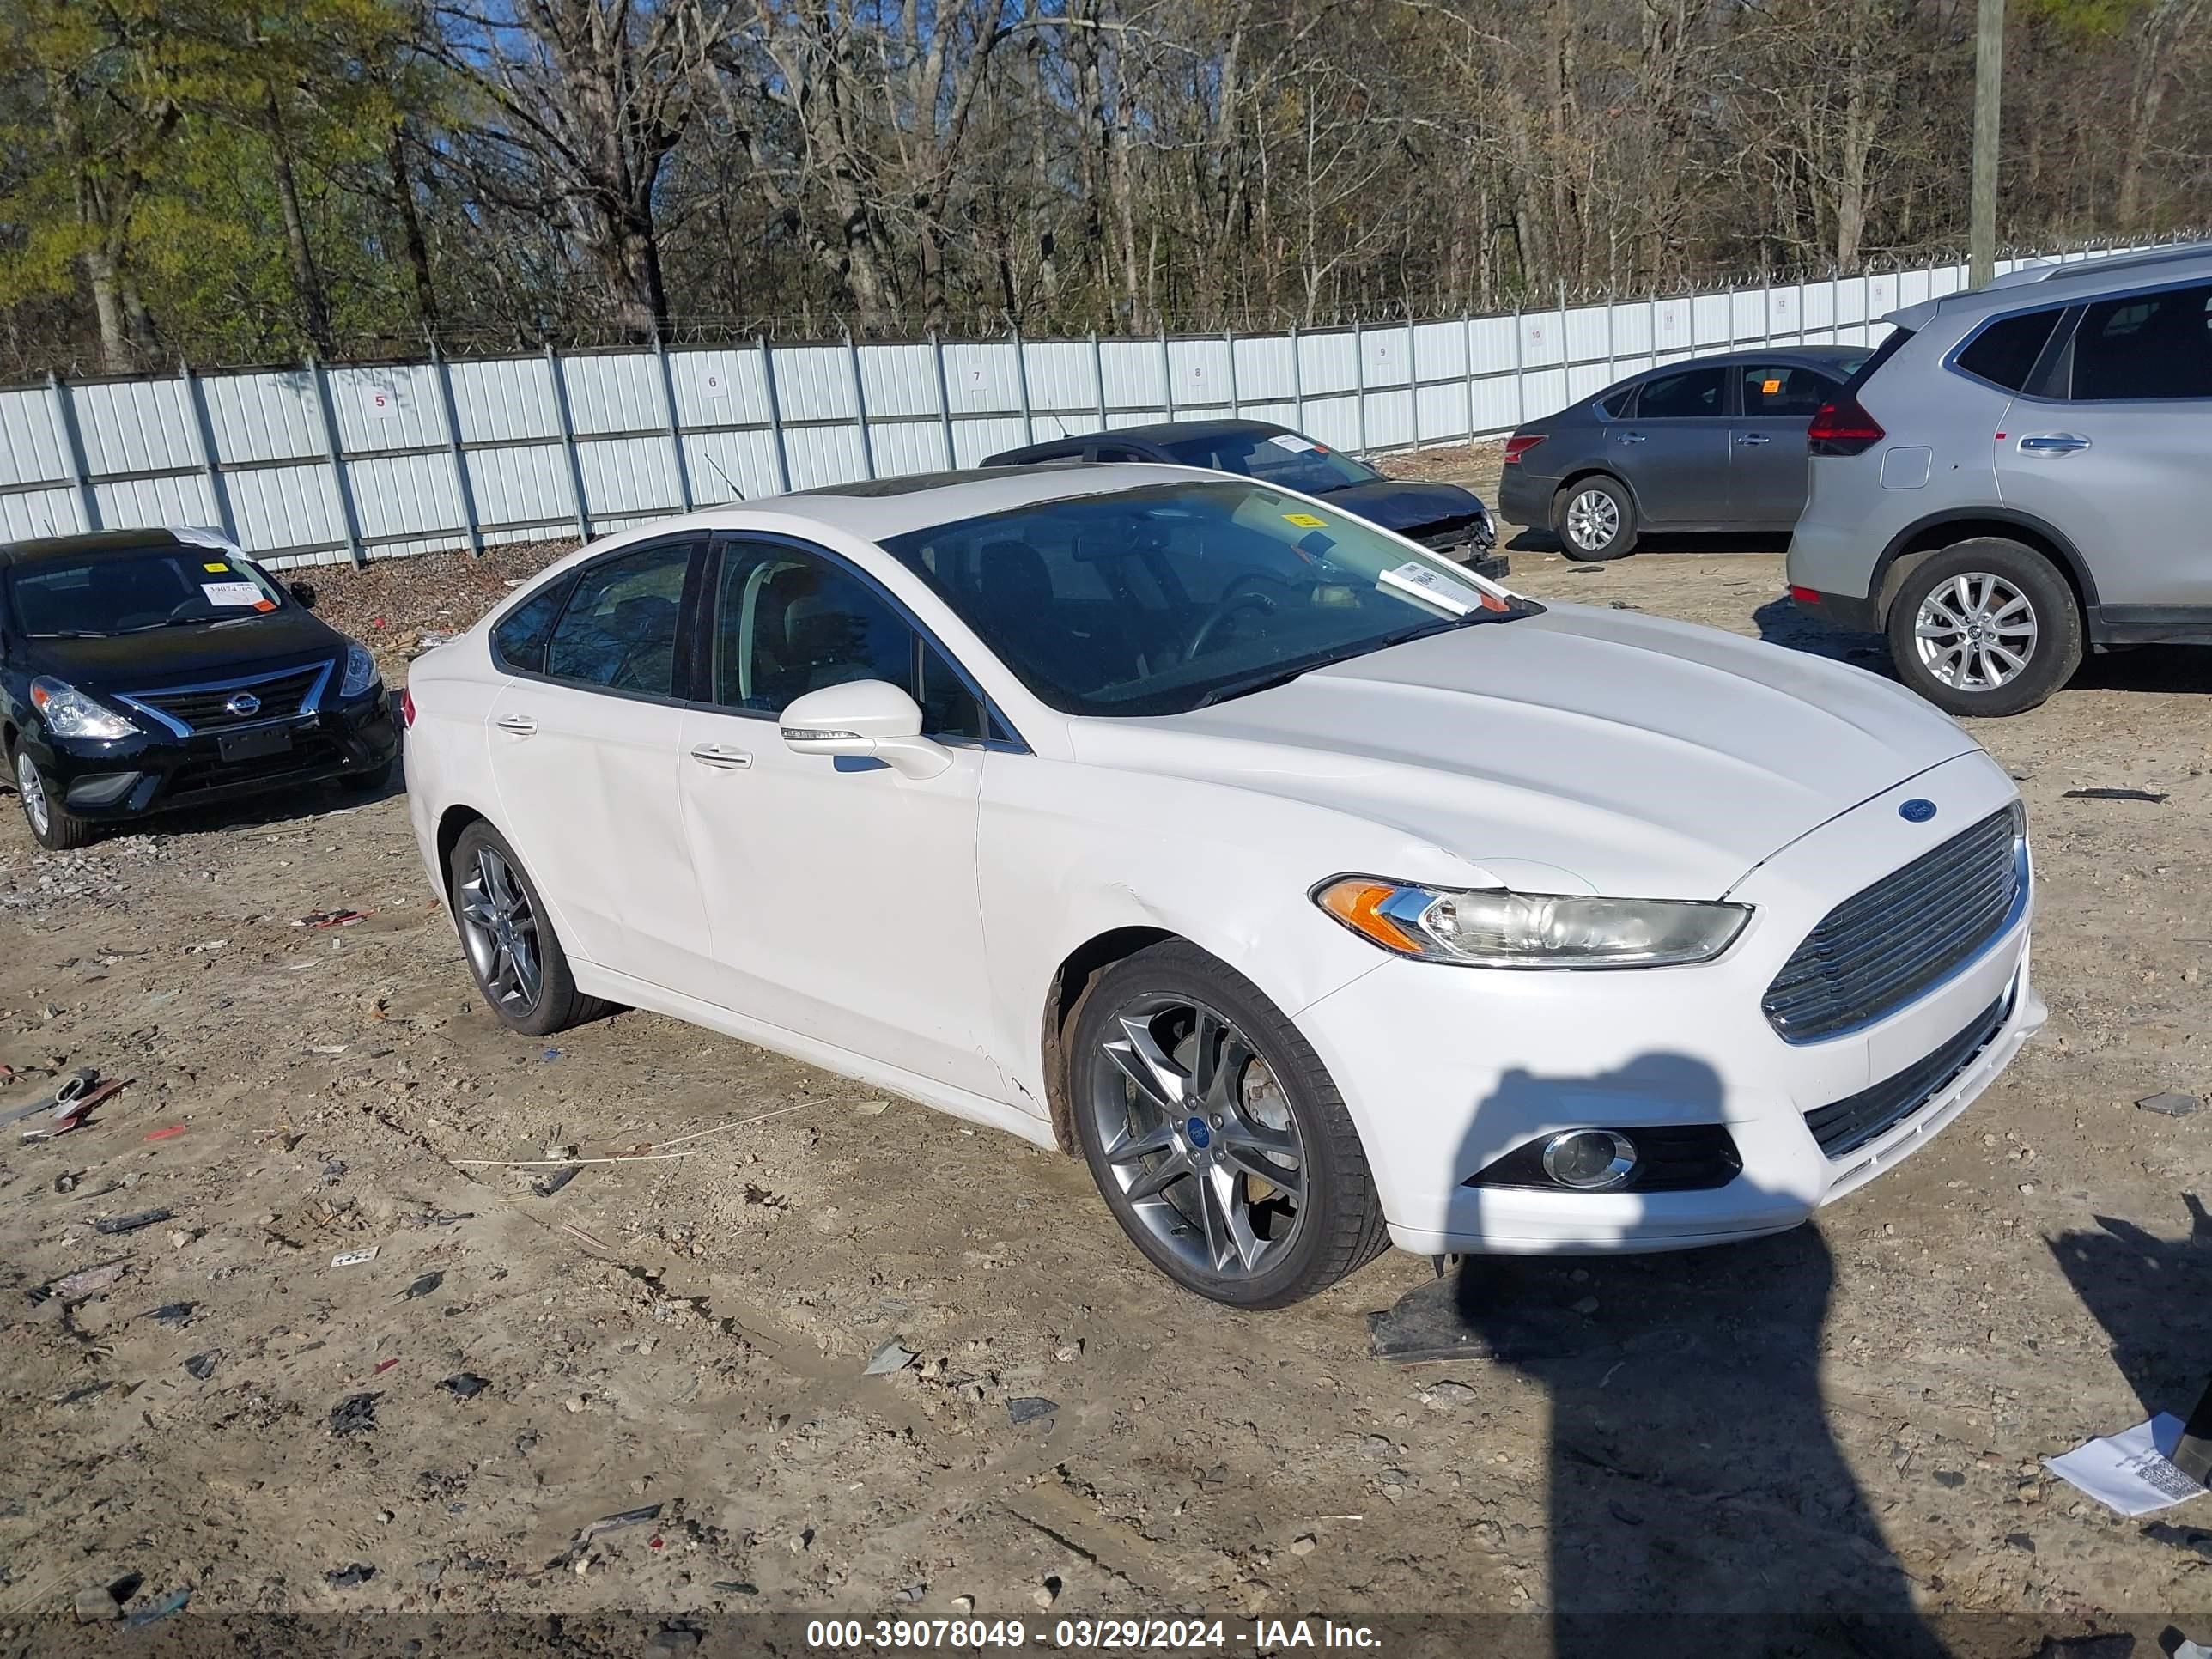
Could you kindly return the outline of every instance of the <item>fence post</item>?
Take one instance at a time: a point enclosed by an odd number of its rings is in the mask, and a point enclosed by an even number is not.
[[[53,404],[55,422],[77,496],[82,527],[88,533],[100,529],[97,501],[90,479],[70,393],[67,386],[52,369],[47,375],[48,388]]]
[[[1018,325],[1010,329],[1016,370],[1019,406],[1024,436],[1024,444],[1033,444],[1036,441],[1033,415],[1026,367],[1025,351]]]
[[[1224,330],[1223,337],[1227,360],[1228,385],[1233,418],[1242,419],[1240,394],[1236,356],[1235,337],[1232,331]]]
[[[1290,331],[1290,339],[1294,418],[1298,430],[1303,434],[1306,426],[1303,388],[1302,358],[1299,328],[1294,323]]]
[[[544,358],[574,500],[574,514],[580,540],[591,542],[593,534],[569,404],[555,344],[549,339],[545,344]]]
[[[1467,433],[1468,442],[1472,443],[1476,434],[1475,356],[1471,317],[1464,312],[1462,318],[1463,353],[1465,373],[1464,398],[1467,413]]]
[[[1524,331],[1522,313],[1517,303],[1514,315],[1514,346],[1513,362],[1516,392],[1516,427],[1526,424],[1527,417],[1524,367],[1525,363]]]
[[[1360,319],[1355,315],[1352,324],[1355,370],[1355,406],[1357,426],[1357,453],[1364,456],[1368,452],[1368,430],[1364,355],[1364,334]]]
[[[669,435],[683,511],[689,513],[694,508],[695,502],[678,418],[672,370],[662,337],[656,330],[653,348],[665,425]]]
[[[764,333],[757,333],[756,340],[767,404],[780,493],[789,493],[793,487],[786,436],[781,414],[780,397],[775,377],[771,347]],[[943,385],[941,356],[939,362],[939,386]]]
[[[456,403],[453,394],[448,367],[434,337],[430,343],[430,365],[439,390],[441,418],[444,424],[458,501],[463,508],[466,530],[472,552],[480,556],[485,549],[462,445]]]
[[[1103,433],[1108,429],[1109,406],[1103,376],[1103,351],[1097,332],[1094,328],[1089,335],[1092,362],[1099,430]]]
[[[325,458],[330,465],[343,516],[347,547],[351,562],[356,568],[365,567],[365,556],[356,507],[325,368],[311,355],[307,360],[307,367],[316,392],[323,434]]]
[[[185,359],[179,357],[179,373],[203,472],[205,477],[210,501],[216,511],[223,533],[234,544],[239,540],[234,510],[216,459],[216,446],[202,387]]]
[[[865,399],[864,383],[858,347],[848,330],[845,336],[850,392],[866,476],[871,482],[876,478],[877,471]]]
[[[1420,398],[1421,386],[1418,366],[1418,324],[1409,316],[1406,325],[1407,331],[1407,377],[1411,405],[1411,430],[1414,447],[1418,448],[1421,442],[1421,412]]]
[[[1655,291],[1647,300],[1648,314],[1647,324],[1648,340],[1647,346],[1653,367],[1656,367],[1661,363],[1659,335],[1659,302]]]
[[[1159,334],[1159,342],[1167,417],[1170,422],[1176,418],[1176,403],[1173,387],[1172,366],[1167,332],[1163,321]]]
[[[950,405],[949,387],[945,362],[943,344],[937,330],[932,328],[928,336],[933,353],[946,471],[957,470],[957,465],[953,419]]]
[[[1616,377],[1617,350],[1616,341],[1616,304],[1609,291],[1606,305],[1606,343],[1607,384],[1610,385]]]

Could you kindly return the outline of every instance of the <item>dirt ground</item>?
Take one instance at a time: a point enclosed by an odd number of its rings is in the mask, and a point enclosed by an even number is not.
[[[71,854],[46,854],[0,806],[0,1113],[32,1102],[76,1066],[131,1079],[81,1130],[47,1143],[0,1142],[0,1268],[7,1285],[0,1430],[0,1620],[67,1619],[82,1592],[113,1583],[133,1613],[191,1594],[176,1619],[383,1612],[607,1615],[617,1651],[665,1650],[728,1613],[1055,1618],[1068,1614],[1616,1614],[1638,1640],[1616,1647],[1525,1616],[1455,1651],[1654,1652],[1670,1618],[1715,1652],[2145,1654],[2166,1621],[2212,1642],[2211,1504],[2127,1522],[2047,1476],[2039,1459],[2193,1401],[2212,1368],[2212,1109],[2172,1118],[2134,1104],[2161,1091],[2212,1096],[2203,979],[2212,939],[2212,652],[2103,657],[2043,710],[1975,732],[2022,781],[2043,882],[2034,948],[2051,1025],[1988,1094],[1925,1152],[1784,1238],[1696,1255],[1472,1266],[1459,1287],[1491,1356],[1407,1368],[1371,1357],[1366,1316],[1432,1282],[1430,1263],[1393,1254],[1300,1310],[1241,1316],[1175,1291],[1125,1244],[1079,1165],[661,1017],[628,1012],[544,1043],[506,1036],[480,1005],[418,866],[401,798],[294,799],[176,820]],[[1577,567],[1514,531],[1514,582],[1538,596],[1658,611],[1883,666],[1879,651],[1801,623],[1783,601],[1778,546],[1657,548],[1613,566]],[[373,641],[395,685],[422,631],[465,625],[553,547],[315,574],[326,617]],[[1886,1620],[1839,1646],[1749,1620],[1840,1613]],[[1498,465],[1492,448],[1431,453],[1399,465],[1487,486]],[[533,1160],[654,1145],[662,1157],[585,1164],[555,1191]],[[117,1263],[123,1276],[88,1299],[31,1294],[64,1275]],[[919,1357],[888,1376],[862,1373],[894,1339]],[[2103,785],[2159,793],[2157,804],[2067,797]],[[338,907],[369,913],[343,929],[295,925]],[[658,1504],[657,1515],[586,1537],[593,1522]],[[153,1210],[167,1218],[111,1236],[96,1224]]]

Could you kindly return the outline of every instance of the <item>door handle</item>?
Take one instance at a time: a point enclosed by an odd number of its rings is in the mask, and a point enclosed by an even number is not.
[[[534,734],[538,729],[537,722],[529,716],[518,714],[503,717],[495,722],[498,729],[518,737],[527,737]]]
[[[1740,444],[1751,445],[1766,445],[1771,441],[1768,434],[1754,433],[1735,434],[1735,441]]]
[[[702,764],[720,769],[738,770],[749,769],[753,763],[750,753],[710,743],[694,746],[690,752],[692,757]]]
[[[1641,443],[1646,441],[1644,436],[1638,433],[1621,433],[1615,434],[1615,441],[1624,444]]]
[[[2091,447],[2090,440],[2078,434],[2068,433],[2023,435],[2017,442],[2021,453],[2030,454],[2063,454],[2087,449]]]

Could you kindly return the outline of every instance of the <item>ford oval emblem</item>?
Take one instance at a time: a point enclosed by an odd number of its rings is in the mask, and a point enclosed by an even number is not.
[[[241,718],[247,718],[258,712],[263,705],[258,696],[250,692],[241,691],[231,697],[224,706],[226,713]]]
[[[1898,809],[1899,816],[1909,822],[1916,823],[1926,823],[1936,816],[1938,809],[1935,802],[1921,798],[1914,798],[1904,801]]]

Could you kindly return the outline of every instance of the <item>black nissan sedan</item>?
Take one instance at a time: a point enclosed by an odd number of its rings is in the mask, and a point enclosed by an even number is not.
[[[40,845],[58,850],[85,845],[100,823],[331,780],[372,792],[390,779],[400,740],[375,664],[366,648],[311,616],[312,589],[278,584],[221,537],[197,531],[130,530],[0,544],[0,739],[29,826]]]
[[[1391,530],[1496,580],[1510,574],[1508,558],[1492,553],[1498,533],[1487,507],[1475,494],[1454,483],[1390,479],[1364,463],[1281,426],[1262,421],[1213,419],[1165,422],[1066,437],[993,455],[982,465],[996,466],[1078,459],[1098,463],[1155,462],[1209,468],[1323,497],[1351,514]]]

